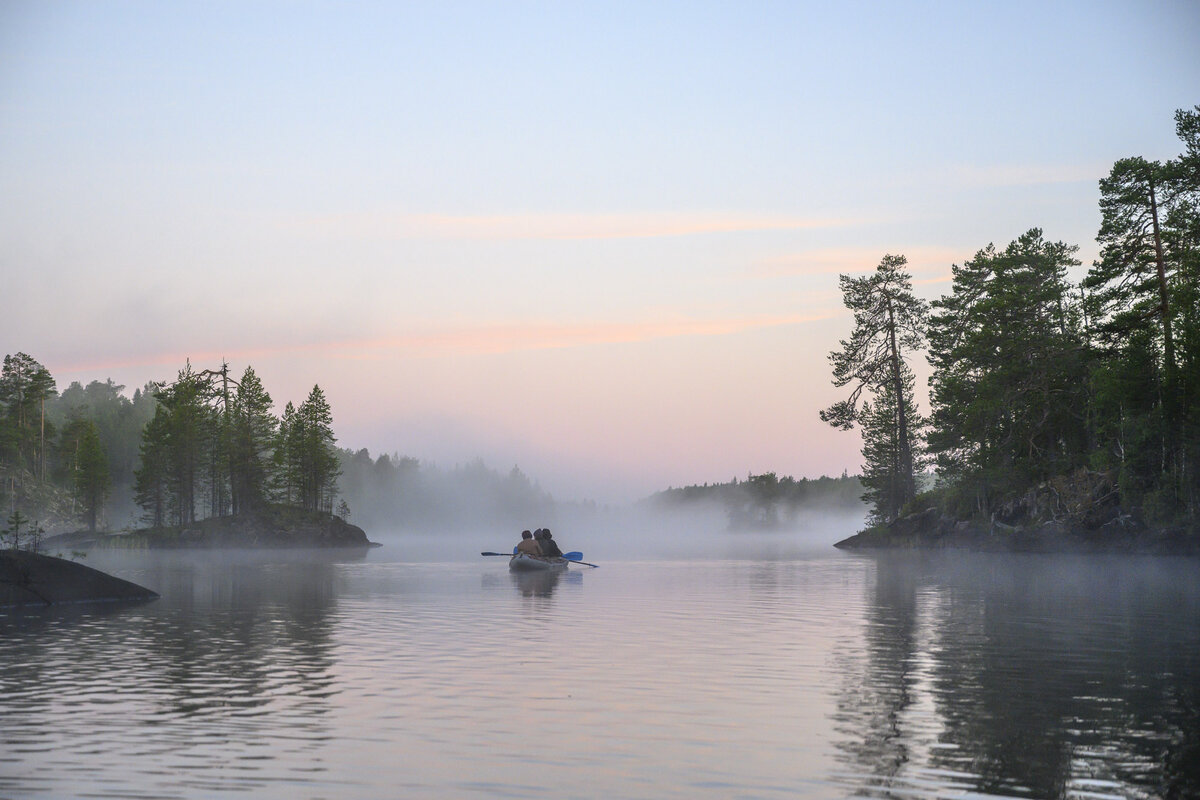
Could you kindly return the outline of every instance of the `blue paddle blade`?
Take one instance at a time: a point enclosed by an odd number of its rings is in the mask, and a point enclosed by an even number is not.
[[[563,554],[564,558],[571,561],[580,561],[584,558],[582,552],[577,551],[574,551]]]

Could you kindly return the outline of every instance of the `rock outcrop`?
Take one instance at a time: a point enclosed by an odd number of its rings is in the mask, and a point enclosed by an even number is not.
[[[155,599],[160,595],[146,588],[73,561],[25,551],[3,550],[0,554],[0,606],[49,605],[53,604],[114,601],[134,602]]]
[[[1083,470],[1038,485],[1019,496],[999,503],[989,518],[959,519],[933,506],[901,516],[889,524],[867,529],[834,545],[843,549],[924,549],[951,548],[1003,552],[1096,552],[1200,555],[1200,535],[1180,528],[1146,526],[1136,509],[1122,508],[1114,481],[1106,474]]]

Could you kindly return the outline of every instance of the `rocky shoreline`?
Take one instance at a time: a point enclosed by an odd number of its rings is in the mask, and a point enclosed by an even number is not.
[[[43,542],[43,549],[64,549],[118,548],[129,549],[205,548],[366,548],[380,546],[369,540],[364,530],[334,515],[282,507],[271,507],[252,514],[242,514],[235,517],[213,517],[182,527],[147,528],[115,532],[93,533],[82,531],[50,537]]]
[[[1153,528],[1142,525],[1129,516],[1118,516],[1104,525],[1091,527],[1074,520],[1045,520],[1022,524],[1009,524],[994,518],[984,522],[955,519],[934,508],[902,517],[887,525],[867,529],[836,543],[835,547],[846,550],[959,549],[988,552],[1094,553],[1172,555],[1200,556],[1200,536],[1180,528]]]
[[[1200,555],[1200,532],[1180,527],[1148,525],[1138,509],[1124,506],[1113,474],[1082,469],[1039,484],[1020,495],[996,504],[990,516],[966,519],[944,511],[946,497],[935,491],[924,496],[924,505],[911,510],[889,524],[869,528],[834,545],[842,549],[940,549],[951,548],[995,552],[1050,552],[1180,555]]]

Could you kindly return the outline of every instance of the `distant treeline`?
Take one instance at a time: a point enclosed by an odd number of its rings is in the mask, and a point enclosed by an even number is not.
[[[1046,240],[1036,227],[1002,248],[990,244],[952,270],[951,292],[928,304],[914,296],[904,256],[885,255],[873,275],[840,277],[845,304],[854,314],[854,330],[830,356],[835,386],[849,388],[848,398],[821,412],[822,419],[840,428],[859,427],[863,436],[863,480],[875,523],[888,523],[906,511],[938,507],[950,517],[1020,523],[1071,520],[1090,528],[1136,520],[1157,526],[1200,527],[1200,106],[1176,112],[1176,130],[1185,148],[1179,157],[1162,163],[1134,156],[1117,161],[1099,185],[1100,255],[1079,283],[1071,280],[1077,246]],[[913,399],[914,377],[908,362],[923,352],[931,365],[929,416],[922,415]],[[936,468],[939,489],[919,499],[918,476],[931,464]]]
[[[863,486],[859,479],[845,474],[838,478],[796,479],[790,476],[778,477],[773,471],[757,475],[751,474],[742,482],[735,478],[728,482],[670,488],[652,495],[643,502],[648,507],[667,510],[706,506],[718,506],[725,511],[731,528],[757,527],[772,528],[790,522],[804,509],[857,509],[862,507]]]
[[[529,528],[554,524],[557,506],[554,498],[515,466],[506,472],[492,470],[479,459],[447,469],[409,457],[385,454],[373,459],[368,450],[339,449],[338,454],[341,473],[340,482],[342,495],[352,522],[368,530],[409,529],[445,530],[473,526],[502,524]]]
[[[54,378],[42,364],[24,352],[5,356],[0,377],[0,498],[6,519],[10,514],[50,531],[73,529],[83,524],[122,524],[135,518],[137,510],[133,500],[134,474],[140,463],[142,431],[158,410],[154,384],[135,390],[131,399],[123,394],[125,387],[110,381],[93,381],[85,387],[75,381],[59,395]]]

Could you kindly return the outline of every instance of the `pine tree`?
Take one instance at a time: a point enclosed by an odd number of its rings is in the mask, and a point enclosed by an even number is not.
[[[1181,411],[1180,480],[1186,511],[1193,521],[1200,517],[1200,105],[1191,110],[1179,110],[1176,114],[1176,132],[1184,146],[1184,152],[1167,166],[1176,190],[1176,202],[1169,211],[1164,239],[1168,259],[1177,265],[1176,279],[1173,285],[1173,307],[1177,324],[1179,397]]]
[[[1118,160],[1100,185],[1102,222],[1097,238],[1101,246],[1100,259],[1093,264],[1083,284],[1100,351],[1094,380],[1098,399],[1110,417],[1096,417],[1098,462],[1119,472],[1126,504],[1150,503],[1153,516],[1165,519],[1182,512],[1195,517],[1200,499],[1200,476],[1195,465],[1200,456],[1200,108],[1176,112],[1176,130],[1186,150],[1179,158],[1162,163],[1135,157]],[[1143,381],[1151,383],[1149,396],[1126,378],[1140,368]],[[1158,457],[1144,458],[1129,451],[1130,436]]]
[[[841,275],[839,279],[846,307],[854,312],[855,327],[849,340],[841,340],[842,350],[830,353],[834,385],[838,387],[853,386],[849,397],[820,412],[821,420],[846,431],[863,422],[870,406],[860,405],[864,394],[878,396],[888,392],[893,399],[891,431],[885,432],[876,427],[864,432],[864,455],[877,452],[876,443],[865,438],[884,436],[895,444],[895,457],[884,462],[867,464],[867,469],[873,472],[886,471],[899,491],[880,496],[888,505],[874,509],[875,516],[884,521],[894,519],[903,505],[916,496],[916,467],[920,459],[917,434],[917,415],[910,392],[905,394],[906,357],[923,345],[927,304],[913,295],[910,276],[905,269],[907,262],[903,256],[885,255],[873,275],[861,278]]]
[[[1178,199],[1177,186],[1161,163],[1134,157],[1116,161],[1108,177],[1100,181],[1102,225],[1096,239],[1101,246],[1100,260],[1094,263],[1083,286],[1091,290],[1092,315],[1105,321],[1103,331],[1111,336],[1119,337],[1150,324],[1159,325],[1163,346],[1164,373],[1171,382],[1177,369],[1170,284],[1177,265],[1168,261],[1163,241],[1163,221]]]
[[[933,429],[928,438],[929,449],[936,455],[940,476],[957,484],[977,512],[988,513],[995,494],[1001,495],[1070,469],[1083,461],[1086,449],[1086,364],[1078,311],[1071,301],[1065,271],[1076,264],[1074,246],[1044,241],[1040,229],[1031,229],[1000,252],[990,245],[961,266],[954,265],[952,293],[934,302],[929,332]]]

